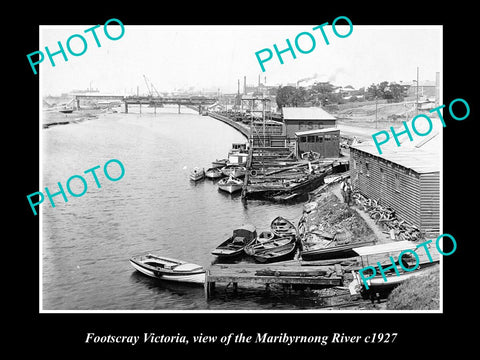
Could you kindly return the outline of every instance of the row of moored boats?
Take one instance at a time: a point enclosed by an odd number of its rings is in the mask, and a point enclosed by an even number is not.
[[[233,193],[241,190],[243,186],[243,181],[242,179],[245,175],[247,170],[245,165],[248,154],[246,151],[246,144],[240,143],[234,143],[231,150],[229,151],[227,159],[216,160],[212,162],[212,166],[205,171],[204,168],[195,167],[190,174],[190,180],[197,181],[207,178],[214,180],[220,179],[218,182],[218,188],[229,193]]]
[[[252,257],[256,262],[263,263],[268,263],[286,260],[293,258],[297,249],[297,230],[291,222],[282,217],[277,217],[272,221],[270,230],[265,230],[257,234],[256,228],[252,225],[246,225],[234,230],[232,235],[213,250],[212,254],[216,256],[223,261],[233,260],[237,260],[245,256]],[[148,276],[164,280],[191,283],[204,283],[205,279],[205,269],[199,265],[159,255],[149,253],[132,257],[130,260],[131,265],[140,272]]]

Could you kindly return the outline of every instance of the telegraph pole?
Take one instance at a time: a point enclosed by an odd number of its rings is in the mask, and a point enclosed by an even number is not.
[[[419,111],[419,68],[417,65],[417,72],[416,89],[416,115],[418,115]]]

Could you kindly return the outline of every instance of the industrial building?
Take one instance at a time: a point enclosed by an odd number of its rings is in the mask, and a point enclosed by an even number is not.
[[[285,127],[285,134],[288,140],[295,140],[295,133],[297,132],[320,129],[332,127],[336,127],[336,118],[321,108],[317,107],[282,107],[283,116],[283,120]]]
[[[394,210],[398,218],[404,220],[411,225],[415,225],[425,236],[438,236],[440,232],[440,180],[441,158],[441,137],[439,131],[433,131],[429,136],[417,139],[413,142],[405,141],[399,147],[393,144],[382,149],[381,156],[373,143],[368,142],[352,145],[350,149],[350,173],[353,190],[357,190],[362,194]]]
[[[294,133],[297,139],[296,143],[297,145],[297,156],[301,157],[302,153],[313,152],[318,153],[321,158],[332,157],[340,157],[340,130],[335,128],[325,128],[323,129],[309,130]]]

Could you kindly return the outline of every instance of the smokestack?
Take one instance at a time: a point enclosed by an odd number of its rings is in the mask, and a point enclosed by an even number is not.
[[[436,90],[435,95],[435,106],[438,107],[440,103],[440,72],[436,72],[436,76],[435,89]]]
[[[244,76],[244,93],[246,96],[247,91],[246,93],[246,76]]]
[[[260,73],[258,76],[258,86],[262,85],[261,84],[260,79]]]
[[[240,92],[240,79],[238,79],[237,89],[237,93],[239,96]]]

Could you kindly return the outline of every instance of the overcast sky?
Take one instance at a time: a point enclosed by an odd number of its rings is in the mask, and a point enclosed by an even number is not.
[[[141,93],[147,93],[143,73],[160,92],[191,87],[198,89],[218,89],[225,93],[236,92],[238,78],[243,90],[243,76],[247,75],[247,84],[257,84],[259,75],[267,85],[287,84],[316,75],[319,81],[329,81],[336,85],[351,85],[357,88],[384,81],[411,81],[416,79],[416,67],[420,67],[420,80],[435,80],[435,72],[442,72],[442,26],[354,26],[352,34],[346,38],[340,38],[334,35],[330,25],[324,28],[330,44],[326,45],[319,30],[311,30],[316,25],[256,26],[130,26],[126,23],[124,36],[116,41],[109,40],[104,34],[103,25],[95,31],[102,47],[98,48],[92,34],[83,32],[94,25],[76,26],[40,26],[39,50],[45,51],[47,45],[52,53],[58,50],[57,41],[61,41],[66,50],[66,40],[73,34],[82,34],[87,41],[88,48],[84,54],[76,57],[67,52],[68,62],[64,61],[62,55],[54,56],[56,67],[51,66],[47,56],[40,67],[40,88],[43,95],[55,95],[75,89],[87,89],[90,85],[104,93],[134,94],[138,85]],[[295,37],[301,32],[309,32],[316,38],[316,47],[311,53],[302,54],[295,49],[297,58],[293,59],[289,53],[283,54],[285,64],[281,65],[276,57],[264,64],[266,71],[262,72],[254,53],[265,48],[273,49],[273,43],[281,50],[286,48],[286,38],[290,39],[293,46]],[[83,46],[79,38],[73,38],[70,45],[74,51],[80,52]],[[108,29],[114,37],[120,34],[119,27],[109,25]],[[337,26],[339,34],[346,34],[349,28],[345,26]],[[305,50],[309,48],[308,37],[303,36]]]

